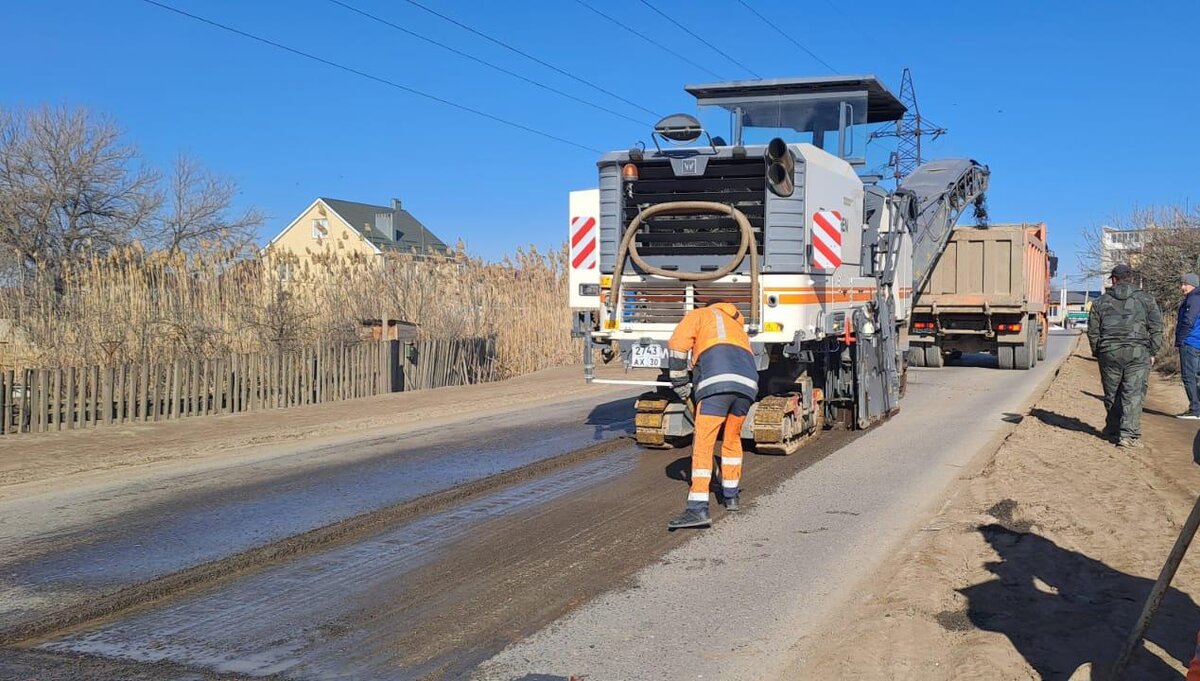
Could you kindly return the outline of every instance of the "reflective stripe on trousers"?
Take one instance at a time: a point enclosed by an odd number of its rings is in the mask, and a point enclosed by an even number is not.
[[[742,470],[743,453],[740,435],[744,421],[752,403],[750,398],[737,394],[718,394],[704,400],[698,404],[693,443],[691,484],[688,496],[688,506],[694,508],[707,508],[713,469],[713,458],[718,436],[724,427],[720,456],[721,460],[720,474],[722,494],[725,498],[737,496]]]

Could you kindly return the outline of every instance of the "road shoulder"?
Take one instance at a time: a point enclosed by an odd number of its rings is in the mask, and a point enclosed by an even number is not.
[[[521,411],[568,400],[628,393],[628,388],[585,384],[579,367],[559,367],[496,383],[451,387],[285,409],[147,423],[123,424],[76,431],[0,437],[0,499],[22,497],[71,486],[119,481],[152,469],[157,473],[187,472],[201,464],[234,465],[278,455],[300,447],[326,445],[381,434],[396,435],[468,421],[482,416]]]
[[[838,616],[797,645],[797,654],[785,679],[964,679],[1091,678],[1090,669],[1109,664],[1128,632],[1200,488],[1200,472],[1193,460],[1198,425],[1171,417],[1185,406],[1180,385],[1154,377],[1143,417],[1144,450],[1118,449],[1100,437],[1104,416],[1096,364],[1081,342],[1043,395],[978,473],[961,480],[943,509],[909,537]],[[1178,678],[1193,650],[1200,611],[1191,595],[1200,593],[1200,560],[1192,556],[1185,560],[1129,678]]]

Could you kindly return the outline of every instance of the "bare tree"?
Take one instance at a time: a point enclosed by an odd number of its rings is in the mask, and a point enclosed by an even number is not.
[[[168,181],[163,209],[156,220],[156,242],[169,252],[187,251],[201,245],[218,245],[240,248],[251,242],[256,228],[264,222],[264,215],[255,208],[249,208],[239,214],[233,214],[232,207],[239,191],[234,180],[219,176],[205,169],[194,159],[181,155],[176,160]]]
[[[130,243],[143,235],[159,203],[156,173],[140,164],[136,148],[122,143],[119,129],[110,121],[81,109],[44,107],[40,109],[0,112],[0,246],[9,252],[26,274],[49,275],[57,280],[64,263],[86,253],[102,252]]]

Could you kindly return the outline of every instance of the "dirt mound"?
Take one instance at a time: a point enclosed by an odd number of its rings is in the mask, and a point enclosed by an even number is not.
[[[1200,441],[1195,423],[1172,418],[1185,406],[1181,387],[1155,377],[1143,421],[1145,450],[1118,449],[1100,436],[1104,418],[1097,368],[1082,343],[1044,395],[1020,423],[982,470],[963,479],[955,496],[877,575],[854,607],[803,646],[790,678],[805,679],[1089,679],[1093,670],[1111,664],[1138,615],[1147,594],[1200,489],[1200,470],[1193,461],[1194,442]],[[1180,570],[1127,679],[1178,679],[1193,653],[1200,612],[1193,594],[1200,594],[1200,550],[1194,549]]]

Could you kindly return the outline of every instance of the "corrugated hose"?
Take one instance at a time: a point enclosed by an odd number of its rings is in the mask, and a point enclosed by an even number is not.
[[[715,202],[703,201],[679,201],[658,204],[642,210],[630,223],[621,242],[614,271],[612,289],[611,316],[616,319],[621,300],[621,281],[627,258],[631,258],[637,267],[651,275],[683,281],[713,281],[730,274],[741,264],[749,251],[751,280],[750,328],[755,332],[759,330],[759,257],[751,225],[745,214],[734,206]],[[714,213],[731,216],[738,223],[741,233],[741,239],[738,250],[731,260],[718,269],[711,272],[700,272],[672,271],[653,266],[646,262],[637,250],[636,233],[647,219],[662,214],[698,214]]]

